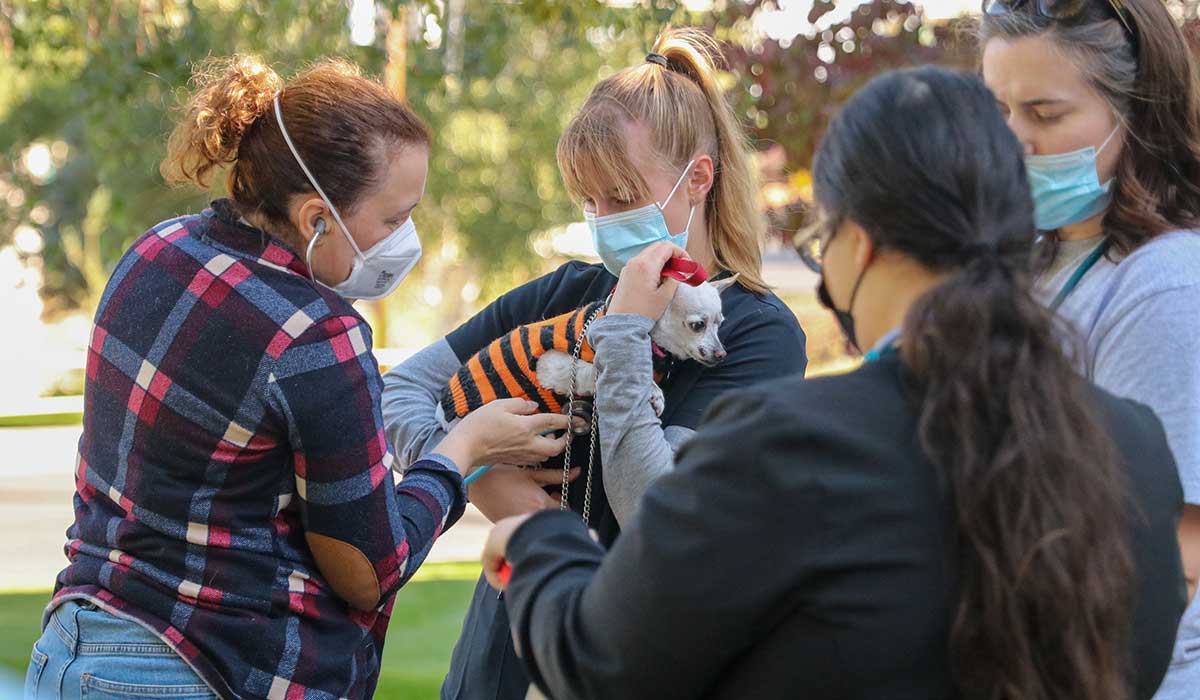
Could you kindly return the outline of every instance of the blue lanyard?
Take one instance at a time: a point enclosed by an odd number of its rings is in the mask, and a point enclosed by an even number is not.
[[[1086,273],[1104,256],[1110,244],[1106,239],[1081,263],[1056,296],[1050,306],[1050,311],[1057,311],[1067,298],[1076,288]]]
[[[896,354],[899,352],[895,341],[893,341],[880,348],[871,350],[864,355],[864,361],[869,362],[876,361]]]
[[[875,361],[897,354],[898,350],[897,346],[901,335],[901,328],[896,328],[883,336],[871,350],[864,354],[864,362],[870,362]]]
[[[1051,304],[1050,309],[1055,312],[1076,288],[1086,273],[1092,269],[1106,252],[1110,244],[1106,239],[1081,263],[1064,285]],[[864,356],[864,361],[868,362],[875,361],[897,354],[897,338],[893,338],[884,345],[868,352]]]
[[[1077,268],[1051,303],[1050,309],[1055,312],[1077,287],[1087,272],[1091,270],[1104,255],[1109,247],[1109,242],[1106,240],[1097,246]],[[884,345],[870,351],[864,355],[864,361],[868,362],[875,361],[897,354],[897,338],[893,338]]]

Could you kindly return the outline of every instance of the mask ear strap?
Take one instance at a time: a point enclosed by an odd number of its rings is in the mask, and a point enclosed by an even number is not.
[[[851,293],[846,312],[851,313],[858,294],[867,272],[871,266],[876,256],[876,248],[873,246],[857,279]]]
[[[868,264],[861,270],[852,290],[846,311],[847,314],[851,314],[860,289],[865,277],[865,275],[870,265],[870,261]]]
[[[1111,141],[1115,136],[1119,130],[1121,125],[1118,123],[1110,134],[1102,144],[1097,150],[1097,157]]]
[[[276,93],[273,101],[274,111],[280,131],[289,149],[310,183],[329,208],[359,258],[364,257],[362,252],[346,227],[336,208],[319,185],[316,179],[304,162],[290,137],[283,121],[280,104],[279,93]],[[316,235],[312,240],[316,241]]]
[[[696,159],[692,159],[688,163],[677,181],[665,200],[661,204],[657,204],[660,210],[664,209],[680,186],[683,182],[691,167],[694,163]]]

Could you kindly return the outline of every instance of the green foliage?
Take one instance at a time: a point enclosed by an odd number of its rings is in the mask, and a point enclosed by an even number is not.
[[[0,210],[0,243],[33,214],[45,240],[46,297],[68,305],[88,305],[99,291],[96,287],[132,239],[159,220],[202,207],[206,194],[166,188],[157,172],[180,89],[187,85],[191,63],[209,55],[245,51],[261,53],[283,69],[327,53],[346,52],[348,42],[325,28],[345,23],[345,5],[336,2],[266,1],[239,3],[204,0],[150,3],[131,2],[96,3],[89,0],[49,0],[17,3],[11,18],[13,45],[0,88],[0,181],[25,193],[24,201],[12,196]],[[31,143],[57,143],[67,147],[46,178],[35,178],[21,166],[22,155]],[[353,57],[378,66],[383,52],[359,50]]]
[[[388,58],[384,42],[389,16],[407,10],[407,93],[416,110],[428,119],[436,139],[427,197],[417,218],[427,251],[450,250],[441,263],[487,292],[528,277],[546,263],[531,255],[526,242],[532,232],[579,217],[562,190],[553,156],[557,135],[596,77],[638,58],[672,10],[646,7],[614,8],[600,1],[496,3],[474,0],[439,2],[379,2],[378,40],[370,47],[352,46],[347,22],[348,3],[335,0],[123,0],[109,4],[78,0],[18,1],[10,18],[11,51],[0,69],[0,243],[7,242],[18,225],[35,225],[45,238],[45,297],[63,308],[93,306],[107,274],[132,239],[159,220],[198,209],[216,194],[166,188],[157,170],[192,63],[211,55],[251,52],[264,57],[285,77],[312,59],[328,54],[350,57],[374,74],[382,74]],[[21,165],[30,144],[57,145],[52,172],[37,178]],[[418,284],[396,303],[411,309],[420,305]]]
[[[569,201],[562,186],[555,158],[555,148],[560,132],[597,79],[640,59],[668,14],[658,19],[648,10],[616,10],[595,2],[468,3],[458,47],[446,37],[440,50],[411,53],[408,92],[412,104],[428,118],[436,136],[426,200],[416,223],[427,241],[459,241],[459,261],[492,278],[484,280],[485,291],[499,291],[527,278],[545,263],[534,256],[527,243],[531,233],[580,219],[576,205]]]
[[[344,55],[378,75],[388,67],[387,33],[394,17],[404,17],[406,97],[433,128],[435,139],[426,197],[415,217],[427,253],[415,276],[384,304],[371,307],[378,345],[418,345],[450,327],[484,300],[537,274],[552,264],[531,251],[529,236],[579,219],[579,212],[564,192],[555,160],[555,145],[563,127],[596,80],[640,60],[666,22],[708,25],[727,45],[732,72],[724,82],[765,157],[764,173],[776,188],[768,200],[779,231],[793,230],[814,146],[836,106],[873,75],[890,68],[932,61],[965,65],[973,61],[972,46],[957,41],[954,23],[929,24],[916,7],[898,0],[874,0],[847,12],[845,2],[817,1],[809,17],[821,30],[777,40],[762,36],[761,16],[777,8],[771,0],[715,2],[712,12],[691,12],[665,0],[615,3],[598,0],[377,0],[377,39],[368,47],[351,44],[347,0],[118,0],[109,4],[80,0],[17,0],[12,12],[0,16],[0,44],[9,35],[8,61],[0,62],[0,245],[21,225],[33,225],[44,235],[45,296],[52,309],[93,307],[106,276],[130,241],[159,220],[199,209],[215,194],[167,188],[156,170],[193,63],[210,55],[257,52],[286,77],[319,55]],[[51,171],[37,178],[21,162],[33,143],[53,154]]]

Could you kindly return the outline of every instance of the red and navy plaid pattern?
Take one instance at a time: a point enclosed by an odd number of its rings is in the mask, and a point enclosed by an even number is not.
[[[436,455],[416,464],[396,486],[380,410],[381,376],[371,351],[371,329],[346,301],[310,280],[304,262],[276,240],[240,221],[229,202],[221,199],[201,214],[167,221],[147,232],[120,261],[102,297],[88,356],[84,424],[76,473],[75,522],[67,532],[68,567],[59,575],[51,610],[66,599],[86,598],[114,614],[134,618],[157,632],[223,697],[279,700],[369,698],[374,690],[394,595],[423,561],[435,539],[462,515],[466,495],[454,466]],[[309,531],[355,545],[373,564],[385,598],[378,610],[355,611],[334,595],[317,568],[304,538]]]

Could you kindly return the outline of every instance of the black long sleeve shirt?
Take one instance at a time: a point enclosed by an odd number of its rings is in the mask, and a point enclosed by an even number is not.
[[[551,512],[534,516],[512,536],[507,555],[515,573],[505,595],[518,650],[535,682],[556,700],[671,698],[937,699],[958,697],[948,666],[948,629],[955,598],[955,569],[949,549],[952,518],[936,469],[922,453],[916,439],[917,408],[905,393],[898,359],[886,358],[845,376],[816,380],[787,379],[719,399],[679,456],[677,470],[650,487],[636,516],[607,554],[590,538],[576,514]],[[1129,519],[1137,570],[1133,660],[1137,699],[1149,699],[1165,674],[1186,596],[1176,535],[1183,494],[1160,423],[1147,408],[1097,392],[1095,396],[1128,469],[1131,504],[1146,517]]]

